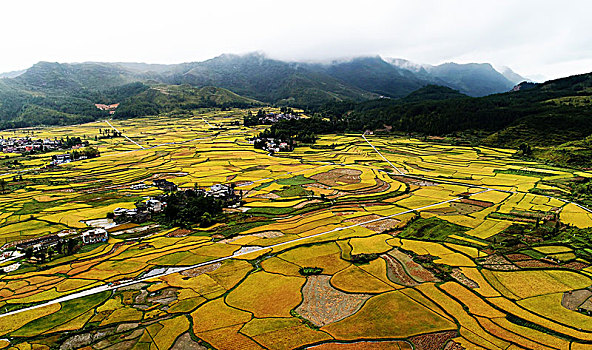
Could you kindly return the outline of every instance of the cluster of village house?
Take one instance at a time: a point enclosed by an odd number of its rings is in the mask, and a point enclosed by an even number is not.
[[[30,248],[35,252],[46,250],[57,245],[61,242],[64,242],[62,235],[52,234],[54,235],[48,235],[20,242],[14,247],[19,251],[25,251]],[[93,228],[95,229],[88,230],[79,235],[84,245],[102,242],[106,242],[108,239],[108,231],[102,228]]]
[[[0,138],[0,151],[7,153],[23,153],[35,151],[47,151],[54,150],[62,148],[62,144],[61,140],[53,139],[32,139],[28,137],[21,138]]]
[[[119,223],[130,222],[141,223],[150,220],[153,214],[161,212],[166,206],[166,195],[160,195],[142,202],[136,203],[136,208],[131,209],[121,208],[117,208],[113,210],[114,220]],[[240,196],[236,195],[233,186],[222,184],[216,184],[211,186],[209,190],[199,189],[191,189],[199,194],[207,197],[211,197],[225,201],[229,205],[233,205],[240,201]],[[165,179],[158,179],[154,181],[154,185],[165,192],[178,191],[177,185]],[[141,183],[129,187],[132,189],[140,189],[148,187]]]
[[[144,222],[150,219],[152,214],[161,212],[166,206],[166,195],[160,195],[153,198],[150,198],[143,202],[136,203],[136,208],[132,209],[116,208],[113,213],[115,221],[119,223],[126,222]],[[48,235],[19,242],[14,245],[17,250],[22,253],[30,248],[33,252],[46,251],[50,248],[57,246],[60,242],[64,243],[64,237],[72,238],[76,233],[75,229],[59,234]],[[235,204],[240,201],[240,196],[236,195],[233,185],[215,184],[207,190],[197,189],[198,192],[205,196],[209,196],[226,201],[227,204]],[[79,237],[84,245],[92,244],[107,241],[109,237],[108,231],[103,228],[94,228],[81,233]],[[167,180],[158,179],[153,183],[161,189],[174,190],[178,189],[175,184]],[[146,188],[147,185],[142,183],[130,186],[135,189]]]
[[[67,163],[74,161],[87,159],[87,155],[79,154],[74,160],[69,153],[64,153],[66,154],[60,154],[52,156],[52,160],[49,164],[49,166],[54,166]],[[76,146],[71,148],[76,149]]]
[[[288,143],[284,141],[273,138],[263,138],[257,137],[249,141],[250,143],[254,144],[255,148],[259,148],[269,152],[287,152],[293,150],[293,146]]]
[[[279,121],[284,120],[290,120],[294,119],[295,120],[300,119],[300,117],[296,115],[290,114],[285,114],[281,113],[277,114],[272,112],[268,113],[264,116],[259,118],[259,123],[262,124],[273,124]]]

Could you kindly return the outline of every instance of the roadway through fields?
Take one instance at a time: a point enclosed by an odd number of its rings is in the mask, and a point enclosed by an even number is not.
[[[125,138],[129,141],[133,143],[142,149],[146,148],[145,147],[141,145],[124,134],[112,125],[109,120],[105,120],[106,123],[114,130],[119,133]]]

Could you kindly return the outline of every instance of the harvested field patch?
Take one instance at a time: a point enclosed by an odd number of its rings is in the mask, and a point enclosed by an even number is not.
[[[557,264],[553,262],[541,261],[543,260],[530,259],[532,260],[525,260],[517,261],[516,260],[515,265],[521,268],[550,268],[557,267]],[[499,270],[503,270],[501,269],[492,268],[490,269]],[[501,266],[507,266],[505,265],[498,265]],[[499,266],[497,265],[492,265],[495,266]]]
[[[171,350],[208,350],[208,348],[196,342],[192,339],[190,334],[187,332],[181,335],[176,341],[171,348]]]
[[[192,231],[188,229],[182,229],[178,228],[180,229],[176,229],[170,232],[165,236],[169,237],[184,237],[190,234]]]
[[[467,203],[459,202],[451,202],[449,206],[455,210],[454,214],[457,215],[455,214],[465,215],[475,213],[480,211],[484,208],[480,206]]]
[[[406,273],[404,268],[402,264],[396,259],[392,256],[388,254],[384,254],[380,256],[386,261],[387,265],[387,277],[393,282],[401,285],[410,286],[414,286],[419,283],[413,279]]]
[[[562,302],[561,300],[561,305],[567,309],[574,311],[578,309],[584,302],[592,296],[592,292],[588,289],[581,289],[579,290],[567,291],[563,293]]]
[[[492,206],[495,204],[494,203],[486,201],[472,199],[464,198],[459,201],[459,202],[481,207],[483,208],[487,208]]]
[[[450,274],[452,278],[453,278],[460,283],[470,288],[479,288],[479,284],[476,282],[465,276],[459,268],[453,268],[451,274]]]
[[[355,169],[351,169],[344,168],[340,169],[334,169],[327,172],[316,174],[310,177],[310,178],[315,180],[322,184],[333,187],[336,186],[340,186],[340,183],[351,184],[355,184],[361,181],[360,175],[362,174],[362,171]]]
[[[431,272],[416,262],[408,255],[395,248],[387,253],[389,255],[393,257],[399,261],[402,265],[409,276],[417,282],[421,283],[426,282],[437,282],[440,280],[434,276]]]
[[[533,258],[528,255],[520,253],[515,253],[511,254],[508,254],[504,256],[509,260],[513,262],[526,260],[530,260]]]
[[[205,273],[209,273],[215,271],[222,266],[222,264],[218,262],[218,263],[211,264],[200,267],[198,267],[183,271],[180,274],[184,276],[192,277],[196,277]]]
[[[586,268],[590,266],[589,264],[583,262],[577,261],[573,261],[566,264],[563,264],[562,267],[574,270],[581,270]]]
[[[300,315],[312,322],[317,326],[321,327],[340,320],[353,314],[359,310],[365,301],[372,296],[369,294],[354,294],[341,292],[332,287],[330,283],[331,276],[320,275],[309,276],[302,290],[303,297],[303,301],[296,310]]]
[[[479,258],[477,261],[478,263],[483,265],[483,267],[489,269],[494,270],[505,271],[518,270],[519,268],[504,257],[500,255],[494,254],[483,258]]]
[[[327,343],[309,347],[306,349],[315,350],[394,350],[398,349],[405,350],[411,350],[412,348],[410,344],[404,341],[359,341],[361,342],[345,343],[335,342]]]
[[[444,348],[444,345],[448,343],[448,341],[458,336],[458,331],[451,330],[453,331],[448,331],[431,333],[414,336],[409,338],[409,340],[414,346],[414,350],[427,350],[440,349]]]

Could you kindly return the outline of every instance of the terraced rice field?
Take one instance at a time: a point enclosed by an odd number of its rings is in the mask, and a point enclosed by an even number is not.
[[[111,128],[105,121],[73,126],[2,131],[0,136],[83,137],[99,149],[101,157],[44,169],[54,152],[20,157],[21,168],[3,170],[0,177],[10,182],[10,191],[0,195],[0,243],[4,250],[23,240],[55,233],[80,232],[118,207],[133,208],[136,201],[163,193],[151,184],[154,179],[168,179],[183,189],[233,182],[245,201],[211,227],[184,229],[154,225],[145,230],[112,234],[108,242],[89,246],[72,256],[62,256],[41,264],[24,261],[16,270],[1,272],[15,261],[0,262],[0,348],[150,348],[289,349],[308,346],[314,349],[416,348],[565,349],[589,346],[592,341],[591,299],[592,271],[585,242],[569,241],[592,226],[592,214],[582,207],[548,195],[565,191],[556,180],[592,177],[592,173],[553,168],[512,158],[513,150],[447,145],[391,136],[366,136],[382,157],[359,134],[325,135],[314,145],[300,145],[292,152],[273,155],[254,149],[247,139],[263,129],[240,126],[245,110],[215,111],[182,118],[157,117],[109,121],[133,141],[123,138],[93,140],[99,129]],[[536,224],[550,229],[544,238],[533,233]],[[301,268],[321,268],[319,275],[301,275]],[[131,189],[132,184],[146,183],[146,189]],[[516,170],[528,169],[528,176],[515,174]]]

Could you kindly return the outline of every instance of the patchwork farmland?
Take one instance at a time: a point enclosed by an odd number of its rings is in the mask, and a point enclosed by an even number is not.
[[[270,153],[254,148],[249,140],[264,128],[241,126],[247,110],[200,112],[191,117],[155,117],[94,122],[82,125],[0,131],[0,137],[81,137],[100,152],[100,157],[45,167],[59,151],[27,155],[6,154],[7,159],[19,161],[18,169],[1,162],[0,177],[7,185],[0,197],[0,242],[3,256],[10,256],[16,246],[45,236],[71,237],[94,227],[106,227],[109,239],[80,247],[71,254],[56,254],[52,259],[18,256],[0,259],[0,348],[121,349],[141,348],[292,349],[370,349],[584,349],[592,344],[592,245],[592,211],[568,200],[566,183],[592,177],[592,172],[559,168],[515,158],[513,150],[450,145],[402,137],[354,134],[324,135],[313,145],[300,144],[291,152]],[[165,193],[152,182],[165,178],[181,190],[206,189],[218,184],[229,185],[243,197],[240,205],[225,208],[211,224],[181,227],[156,220],[118,225],[109,218],[116,208],[133,209],[137,203]],[[95,138],[105,130],[116,129],[126,137]]]

